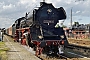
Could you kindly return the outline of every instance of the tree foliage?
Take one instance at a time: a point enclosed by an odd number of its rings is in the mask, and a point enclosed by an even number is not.
[[[74,22],[74,26],[79,26],[79,22]]]

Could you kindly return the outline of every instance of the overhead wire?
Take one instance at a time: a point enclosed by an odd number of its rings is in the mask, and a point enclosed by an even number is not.
[[[28,14],[32,13],[34,8],[38,7],[37,6],[37,4],[35,4],[39,1],[37,0],[35,2],[31,3],[31,6],[29,7],[33,6],[34,6],[32,9],[28,8],[26,11],[28,11],[28,9],[30,9],[30,12],[29,10]],[[31,14],[31,15],[32,15],[33,14]]]

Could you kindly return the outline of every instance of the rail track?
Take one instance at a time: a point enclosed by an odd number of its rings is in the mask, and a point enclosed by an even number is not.
[[[86,57],[90,57],[90,47],[80,46],[77,44],[69,44],[66,48],[79,52],[84,56],[79,56],[82,58],[86,56]]]
[[[65,51],[67,51],[65,52],[67,55],[65,55],[63,54],[63,55],[58,55],[58,56],[56,56],[54,54],[50,56],[47,56],[47,55],[46,56],[43,56],[43,55],[42,56],[39,56],[39,57],[41,60],[69,60],[72,59],[72,60],[75,59],[75,60],[78,60],[81,59],[81,60],[84,59],[84,60],[90,60],[90,48],[85,46],[79,46],[78,44],[69,44],[67,47],[65,47]],[[66,49],[69,49],[69,51],[67,50]],[[72,52],[70,50],[72,50]],[[76,52],[75,51],[76,51]],[[66,52],[67,52],[67,53]],[[54,55],[54,56],[53,56]],[[67,56],[68,55],[68,56]],[[71,56],[72,55],[72,56]]]
[[[64,54],[60,55],[59,54],[57,55],[54,54],[48,55],[45,53],[36,57],[40,58],[38,59],[45,60],[69,60],[69,57],[68,56]],[[85,53],[89,55],[83,55],[85,56],[81,55],[78,55],[79,57],[84,58],[86,56],[88,56],[89,58],[90,54],[89,56],[90,50],[90,48],[76,45],[72,44],[70,44],[70,45],[66,47],[68,49],[80,51],[85,52],[87,52]],[[18,55],[20,60],[21,60],[21,57],[19,53],[18,52],[17,50],[17,55]],[[77,54],[69,52],[68,53],[68,54],[77,55]],[[23,47],[28,50],[28,47],[26,46],[27,47]],[[11,42],[13,40],[10,40],[10,44]],[[77,60],[78,60],[76,56],[75,58]],[[32,54],[35,54],[35,50],[34,53]],[[9,36],[8,38],[10,38]],[[6,41],[8,41],[7,39]],[[13,49],[15,49],[14,47]],[[11,45],[12,45],[12,44],[11,43]],[[23,45],[22,44],[22,46],[23,46]],[[65,49],[65,50],[66,50],[67,49]]]
[[[46,57],[44,53],[43,55],[38,56],[38,58],[40,58],[42,60],[67,60],[67,57],[64,55],[56,55],[58,56],[54,55],[46,55]]]

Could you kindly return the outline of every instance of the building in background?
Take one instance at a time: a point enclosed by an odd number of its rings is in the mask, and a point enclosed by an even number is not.
[[[64,28],[65,33],[67,37],[67,38],[71,38],[82,39],[86,39],[90,38],[90,24],[84,24],[86,25],[82,24],[74,24],[73,26],[72,24],[72,29],[70,28]]]

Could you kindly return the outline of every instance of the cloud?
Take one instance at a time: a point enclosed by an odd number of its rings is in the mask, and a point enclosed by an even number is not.
[[[16,6],[14,5],[10,4],[8,5],[4,5],[3,8],[4,10],[13,8],[14,7]]]
[[[11,26],[14,22],[13,18],[12,20],[8,18],[6,18],[0,17],[0,25],[1,23],[0,28],[4,28],[5,26],[5,28]],[[11,24],[11,22],[12,22],[12,23]]]
[[[80,11],[76,11],[76,14],[80,13]]]
[[[32,10],[36,7],[38,7],[40,4],[39,5],[40,1],[44,1],[42,0],[0,0],[0,27],[9,27],[10,25],[11,24],[17,19],[21,17],[25,16],[26,11],[27,12],[31,12],[29,13],[32,14]],[[89,8],[90,2],[90,0],[85,0],[83,1],[79,0],[81,1],[77,0],[45,0],[46,2],[51,3],[56,7],[58,8],[59,7],[64,7],[65,11],[66,11],[67,17],[66,21],[67,23],[69,19],[70,20],[71,13],[71,9],[72,9],[73,15],[74,18],[75,16],[75,20],[78,16],[82,16],[86,17],[90,16],[90,11],[89,13],[90,9],[90,6]],[[2,21],[3,23],[4,24],[1,23]]]

